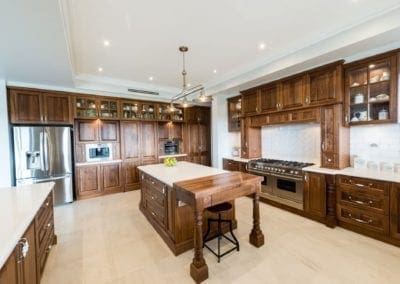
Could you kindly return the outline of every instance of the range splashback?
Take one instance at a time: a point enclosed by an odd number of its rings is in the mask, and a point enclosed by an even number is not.
[[[308,162],[316,164],[320,164],[320,157],[321,153],[320,144],[320,123],[302,123],[304,124],[268,126],[262,127],[262,157],[271,159],[292,160]]]

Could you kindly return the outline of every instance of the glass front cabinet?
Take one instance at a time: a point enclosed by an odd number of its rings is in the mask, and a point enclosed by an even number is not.
[[[345,65],[345,91],[346,97],[345,104],[346,106],[345,119],[346,124],[353,125],[364,124],[389,123],[397,121],[397,92],[398,70],[398,53],[392,53],[377,56]]]

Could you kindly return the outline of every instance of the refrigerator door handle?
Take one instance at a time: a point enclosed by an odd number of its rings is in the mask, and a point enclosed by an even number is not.
[[[45,164],[45,170],[48,171],[49,169],[49,154],[48,150],[49,152],[48,145],[48,135],[45,130],[43,133],[44,135],[44,150],[45,160],[44,158]]]
[[[40,146],[40,156],[41,164],[40,166],[42,171],[45,171],[45,158],[44,139],[44,132],[40,132],[39,138],[40,142],[38,143],[40,143],[39,148]]]
[[[36,181],[33,183],[38,183],[50,181],[54,181],[64,179],[70,176],[71,175],[65,175],[63,176],[57,177],[53,177],[41,179],[34,180]]]

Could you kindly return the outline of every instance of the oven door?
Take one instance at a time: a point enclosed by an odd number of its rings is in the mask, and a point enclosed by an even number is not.
[[[274,191],[274,195],[278,196],[278,197],[286,199],[291,200],[298,203],[303,203],[303,183],[302,179],[294,179],[282,177],[276,177],[276,181]]]

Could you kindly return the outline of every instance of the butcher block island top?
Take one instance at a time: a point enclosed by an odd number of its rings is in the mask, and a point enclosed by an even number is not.
[[[249,196],[253,198],[253,212],[249,212],[249,217],[253,216],[253,228],[249,237],[250,243],[257,247],[264,245],[264,236],[260,228],[259,199],[262,177],[240,172],[231,172],[187,162],[179,162],[173,167],[168,167],[163,164],[150,165],[138,167],[140,172],[141,194],[140,209],[146,217],[176,256],[194,247],[194,257],[190,267],[190,273],[195,282],[201,282],[208,278],[208,267],[203,256],[203,235],[206,230],[207,219],[210,214],[206,209],[211,206],[225,202],[230,202],[234,205],[235,198]],[[223,219],[231,219],[236,226],[235,213],[234,209],[224,214]]]

